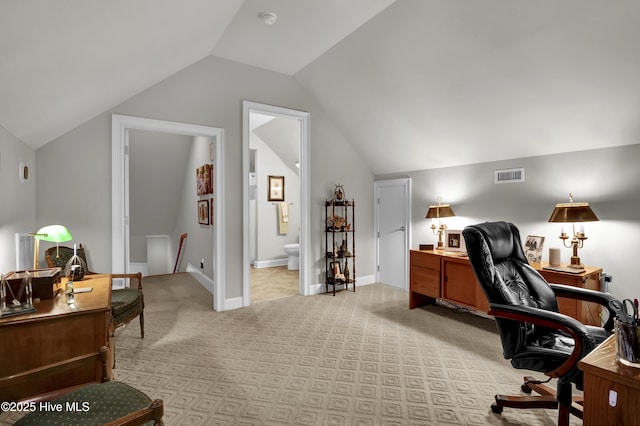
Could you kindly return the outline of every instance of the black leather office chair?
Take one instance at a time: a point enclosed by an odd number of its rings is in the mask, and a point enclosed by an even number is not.
[[[488,222],[464,228],[463,233],[470,261],[477,278],[490,304],[489,314],[494,316],[502,343],[504,357],[511,360],[513,368],[542,372],[551,378],[557,378],[556,391],[531,377],[526,377],[521,389],[528,394],[535,390],[541,396],[512,396],[496,395],[492,409],[493,413],[502,413],[503,407],[524,408],[559,408],[558,425],[568,425],[570,413],[582,418],[582,406],[580,398],[572,398],[572,382],[578,389],[582,389],[582,374],[576,363],[612,333],[614,314],[608,303],[614,299],[610,294],[564,285],[550,284],[533,268],[529,265],[523,251],[519,231],[513,224],[505,222]],[[603,327],[587,326],[569,316],[559,313],[556,296],[571,298],[598,303],[604,306],[609,314]]]

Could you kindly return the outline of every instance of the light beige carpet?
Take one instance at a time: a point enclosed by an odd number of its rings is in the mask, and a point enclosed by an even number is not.
[[[187,274],[145,278],[145,338],[141,340],[137,320],[116,333],[116,378],[143,390],[151,397],[164,399],[166,425],[544,425],[555,425],[557,412],[550,410],[523,410],[505,409],[502,415],[494,415],[489,408],[496,393],[519,393],[522,377],[530,372],[514,370],[501,354],[501,348],[493,321],[439,306],[408,310],[408,293],[378,284],[359,287],[356,292],[341,292],[336,295],[292,296],[255,304],[250,307],[226,312],[213,312],[211,295]],[[572,419],[574,426],[582,423]]]

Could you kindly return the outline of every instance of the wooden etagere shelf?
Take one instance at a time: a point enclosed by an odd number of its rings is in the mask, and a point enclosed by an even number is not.
[[[333,295],[335,296],[337,286],[344,286],[345,291],[351,284],[354,292],[356,288],[355,241],[355,223],[354,218],[355,200],[349,200],[337,201],[333,200],[325,200],[325,240],[326,292],[329,293],[329,286],[332,285]]]

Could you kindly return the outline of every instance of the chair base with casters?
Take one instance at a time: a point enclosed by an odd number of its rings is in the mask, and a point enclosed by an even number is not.
[[[76,425],[80,426],[109,425],[136,426],[145,424],[162,425],[163,403],[160,399],[152,400],[142,392],[124,383],[116,381],[108,381],[107,362],[108,347],[102,347],[98,352],[41,367],[7,377],[0,378],[0,390],[9,389],[17,383],[27,383],[47,375],[70,371],[77,363],[95,362],[102,373],[102,381],[67,388],[41,395],[34,395],[20,402],[26,407],[34,407],[28,414],[18,420],[14,425],[23,426],[46,425]],[[40,409],[48,401],[47,407],[60,407],[60,409]]]
[[[551,409],[558,409],[558,404],[557,391],[532,377],[533,376],[525,376],[520,390],[529,396],[511,395],[503,395],[499,394],[495,395],[495,402],[491,406],[492,413],[501,414],[504,408],[517,408],[532,409],[536,408]],[[582,396],[573,396],[570,410],[571,413],[582,420],[583,415],[583,404],[584,400]],[[537,396],[529,395],[533,392],[537,392]]]
[[[572,396],[572,387],[582,389],[582,373],[576,365],[579,361],[612,333],[615,314],[610,305],[615,298],[609,294],[577,287],[547,283],[540,273],[530,266],[524,254],[518,229],[512,224],[505,222],[487,222],[481,224],[469,226],[463,230],[468,256],[477,279],[489,303],[489,312],[495,319],[502,345],[504,357],[510,360],[514,368],[541,372],[550,378],[557,379],[556,391],[531,377],[525,377],[521,390],[528,395],[512,396],[496,395],[491,410],[499,415],[505,407],[516,408],[537,408],[558,409],[558,425],[568,425],[571,413],[582,419],[582,398]],[[602,305],[608,313],[603,327],[584,325],[572,317],[559,313],[557,297],[570,298]],[[537,396],[530,395],[534,391],[541,395]]]

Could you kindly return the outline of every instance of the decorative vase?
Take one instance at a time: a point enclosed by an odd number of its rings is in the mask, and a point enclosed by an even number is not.
[[[71,257],[67,264],[65,268],[65,276],[66,276],[75,281],[79,281],[83,279],[87,269],[86,263],[76,254]]]
[[[335,184],[334,196],[334,200],[338,202],[342,202],[344,198],[344,192],[343,185],[337,184],[336,186]]]

